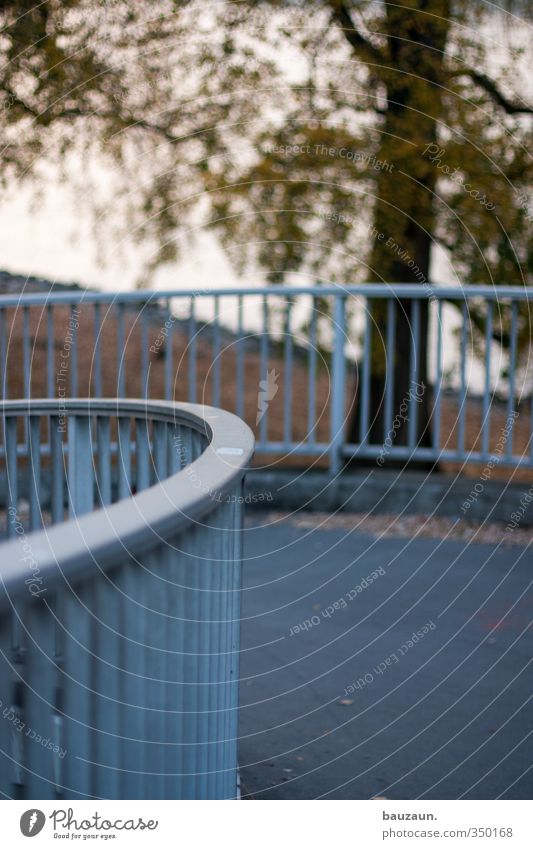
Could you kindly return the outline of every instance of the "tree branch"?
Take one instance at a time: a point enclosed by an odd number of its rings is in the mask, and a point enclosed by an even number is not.
[[[149,120],[132,117],[125,117],[114,111],[106,111],[78,108],[64,108],[58,113],[53,115],[53,118],[98,118],[114,122],[118,122],[121,126],[121,130],[132,129],[136,127],[159,134],[168,141],[172,143],[179,142],[181,138],[173,134],[168,128],[161,125],[151,123]]]
[[[495,103],[505,110],[507,114],[511,115],[516,114],[533,114],[533,107],[512,102],[501,92],[494,81],[486,75],[473,69],[468,68],[466,69],[461,69],[455,72],[453,76],[466,75],[473,79],[471,80],[485,90],[491,97]]]
[[[152,123],[146,119],[124,116],[115,111],[110,110],[86,109],[82,107],[76,107],[64,108],[59,111],[40,110],[22,99],[7,85],[3,83],[1,87],[15,105],[15,103],[37,121],[44,124],[69,118],[98,118],[119,124],[122,130],[136,127],[159,134],[169,142],[174,143],[180,141],[180,136],[175,135],[165,126]]]
[[[352,47],[367,64],[376,64],[381,65],[385,63],[385,57],[381,50],[371,43],[368,39],[363,36],[355,26],[351,16],[344,2],[339,2],[339,0],[329,0],[329,5],[332,10],[332,16],[334,21],[338,24],[347,40]]]

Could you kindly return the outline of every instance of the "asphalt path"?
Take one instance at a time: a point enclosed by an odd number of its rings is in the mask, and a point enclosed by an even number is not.
[[[258,799],[364,799],[374,797],[394,799],[531,799],[533,788],[533,636],[531,631],[533,562],[532,548],[422,539],[378,539],[345,530],[300,529],[286,521],[273,524],[256,512],[245,531],[239,746],[244,795]]]

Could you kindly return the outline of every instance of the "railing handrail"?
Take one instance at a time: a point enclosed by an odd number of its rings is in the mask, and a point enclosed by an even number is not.
[[[180,289],[138,290],[134,292],[109,292],[92,289],[75,289],[58,292],[34,292],[0,295],[0,308],[6,307],[80,303],[107,303],[111,305],[118,303],[148,303],[177,298],[278,295],[287,297],[300,295],[329,296],[357,295],[366,297],[385,298],[395,293],[400,297],[423,299],[459,299],[463,297],[481,297],[493,300],[508,298],[515,300],[533,300],[533,287],[524,286],[440,285],[429,282],[425,284],[401,283],[394,284],[378,283],[344,284],[320,284],[308,286],[292,286],[272,285],[261,287],[226,287],[213,289],[185,288]]]
[[[185,424],[209,437],[209,444],[200,456],[186,467],[144,490],[105,508],[100,508],[79,518],[73,518],[47,529],[29,532],[24,542],[31,546],[31,555],[37,564],[43,586],[51,589],[65,577],[68,581],[89,575],[96,565],[99,570],[107,571],[127,555],[134,557],[178,532],[193,521],[200,519],[216,507],[218,497],[226,495],[237,477],[242,476],[253,454],[254,436],[246,424],[236,416],[225,411],[204,405],[139,399],[28,399],[0,402],[1,418],[23,414],[40,415],[107,415],[143,418],[148,413],[150,420],[162,420],[175,425]],[[0,611],[11,609],[12,602],[28,591],[24,580],[28,577],[23,560],[25,552],[20,540],[16,538],[0,545],[2,563],[0,569]],[[200,487],[193,486],[199,480]]]

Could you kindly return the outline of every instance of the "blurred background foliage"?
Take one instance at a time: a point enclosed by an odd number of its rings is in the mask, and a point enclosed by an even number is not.
[[[471,282],[522,283],[531,275],[531,156],[528,150],[531,108],[524,93],[528,30],[524,3],[506,14],[485,3],[407,0],[401,5],[376,2],[165,2],[72,0],[35,3],[23,0],[2,4],[0,116],[4,138],[1,179],[37,179],[45,163],[60,164],[73,151],[115,162],[113,193],[117,203],[106,218],[137,239],[153,239],[160,247],[156,262],[173,260],[183,235],[199,226],[215,228],[235,265],[243,270],[263,266],[272,280],[285,280],[290,272],[301,271],[332,280],[408,280],[412,277],[402,261],[372,236],[372,227],[393,238],[426,274],[428,244],[439,243],[452,252],[455,272]],[[441,148],[440,167],[424,151],[430,143]]]
[[[25,179],[38,187],[40,177],[52,167],[68,182],[70,158],[80,156],[84,164],[75,192],[91,199],[96,231],[104,238],[127,238],[152,245],[152,259],[140,275],[144,285],[157,265],[175,260],[201,229],[215,231],[235,268],[244,273],[261,271],[271,282],[292,282],[297,275],[341,283],[363,281],[428,282],[432,250],[438,245],[448,252],[456,278],[463,283],[530,284],[533,269],[530,135],[531,131],[529,3],[494,4],[445,0],[403,0],[402,5],[377,2],[242,0],[221,3],[127,0],[18,1],[1,5],[0,118],[4,140],[0,178],[6,191]],[[531,323],[525,305],[520,316],[521,348],[529,345]],[[505,345],[509,317],[503,308],[495,324],[494,335]],[[400,350],[410,331],[407,318],[397,331]],[[426,350],[427,316],[422,315],[421,348]],[[473,310],[473,323],[482,333],[485,318]],[[105,192],[95,163],[105,164]],[[384,332],[384,317],[376,306],[374,319]]]

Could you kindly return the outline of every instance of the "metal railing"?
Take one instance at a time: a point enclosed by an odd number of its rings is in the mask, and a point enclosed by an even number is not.
[[[2,402],[1,472],[6,541],[0,544],[0,790],[4,796],[19,798],[235,798],[237,783],[237,721],[243,476],[253,450],[253,437],[247,426],[233,415],[209,407],[142,400],[47,400]]]
[[[71,395],[157,397],[195,402],[199,399],[234,411],[257,431],[257,454],[325,458],[335,473],[353,456],[377,459],[385,454],[390,459],[486,463],[497,446],[501,465],[533,467],[533,378],[530,354],[532,288],[506,287],[363,284],[346,286],[312,286],[115,293],[86,291],[0,296],[1,397],[60,396]],[[394,364],[403,359],[408,364],[410,385],[416,386],[427,355],[430,437],[420,440],[418,398],[394,387]],[[383,391],[376,410],[373,385],[376,370],[384,372]],[[405,434],[401,437],[396,426],[403,403],[407,405]],[[398,338],[398,321],[403,315],[409,323],[409,339]],[[380,415],[378,433],[374,420]],[[499,436],[505,431],[504,447]]]

